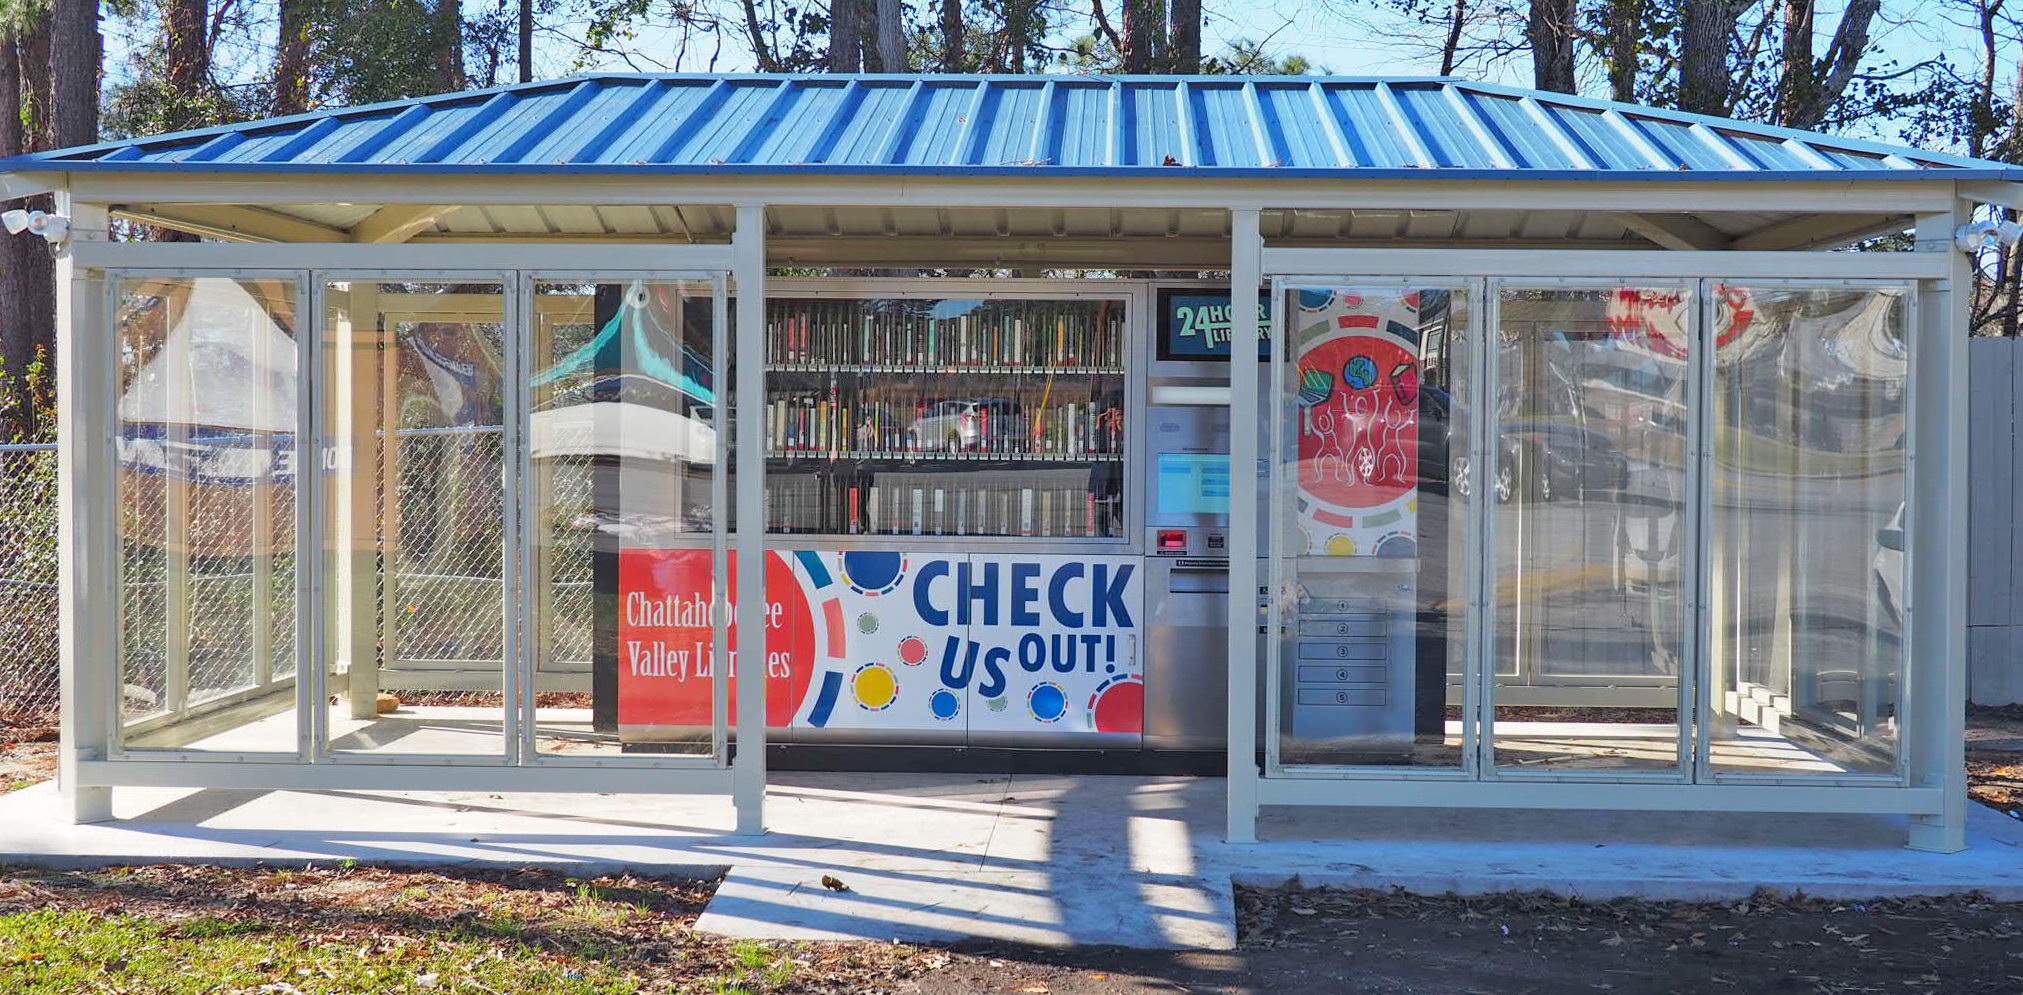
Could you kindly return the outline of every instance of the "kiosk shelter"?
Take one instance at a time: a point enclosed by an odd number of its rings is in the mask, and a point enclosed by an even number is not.
[[[1914,848],[1962,847],[1966,312],[1978,252],[2008,235],[1976,206],[2023,207],[2023,171],[2001,163],[1446,78],[594,75],[111,142],[0,161],[7,196],[56,193],[62,424],[63,788],[77,820],[105,819],[119,785],[725,793],[744,832],[762,831],[767,764],[1211,771],[1226,775],[1227,839],[1252,840],[1260,805],[1437,806],[1908,814]],[[111,240],[122,219],[203,235],[197,244]],[[1911,231],[1886,251],[1831,251]]]

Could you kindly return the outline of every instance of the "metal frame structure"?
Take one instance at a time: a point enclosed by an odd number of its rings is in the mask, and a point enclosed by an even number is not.
[[[1170,170],[1117,166],[1118,133],[1110,132],[1109,163],[1071,168],[1036,162],[955,166],[903,162],[909,133],[897,124],[876,145],[882,161],[855,163],[472,163],[280,162],[313,144],[291,140],[262,162],[134,164],[147,150],[56,153],[0,164],[0,195],[54,192],[73,229],[57,260],[63,714],[59,778],[74,819],[109,819],[112,786],[704,792],[731,796],[739,833],[764,832],[766,681],[752,681],[731,708],[721,679],[710,762],[542,760],[514,725],[501,758],[319,756],[327,644],[298,638],[298,725],[305,730],[293,756],[120,752],[118,736],[118,575],[111,271],[140,270],[195,275],[286,271],[310,282],[304,310],[319,319],[323,273],[489,274],[521,298],[533,274],[712,274],[720,286],[715,363],[762,354],[764,308],[725,309],[728,295],[764,298],[771,266],[970,266],[1228,271],[1232,287],[1263,287],[1272,276],[1385,281],[1436,276],[1483,288],[1470,320],[1493,328],[1492,280],[1597,278],[1888,281],[1915,286],[1913,390],[1923,407],[1910,426],[1906,622],[1904,781],[1684,783],[1689,777],[1581,779],[1285,769],[1257,761],[1258,669],[1251,599],[1229,599],[1225,838],[1254,842],[1261,805],[1528,807],[1897,813],[1912,816],[1911,846],[1945,852],[1964,846],[1964,628],[1966,307],[1975,272],[1952,238],[1982,202],[2023,209],[2023,173],[1939,156],[1925,162],[1850,142],[1834,145],[1881,156],[1886,170],[1840,168],[1803,135],[1765,135],[1812,170],[1743,169],[1681,169],[1615,105],[1589,105],[1643,165],[1612,169],[1549,120],[1538,126],[1572,170],[1518,168],[1511,141],[1466,104],[1476,97],[1539,98],[1480,86],[1454,98],[1489,168],[1435,168],[1433,149],[1397,119],[1412,169],[1281,168],[1188,162]],[[1659,249],[1538,247],[1579,242],[1516,236],[1489,247],[1397,236],[1377,246],[1346,235],[1354,214],[1474,211],[1610,216]],[[607,232],[463,234],[430,230],[446,207],[683,205],[726,220],[719,230],[659,238]],[[717,649],[727,656],[730,616],[758,618],[763,555],[772,542],[759,527],[721,533],[712,536],[717,570]],[[717,474],[716,503],[743,523],[764,522],[761,405],[736,409],[735,491]],[[1229,590],[1257,589],[1259,480],[1232,473]],[[995,235],[900,235],[892,217],[921,209],[995,216]],[[231,241],[183,244],[108,241],[112,217],[144,218]],[[1915,217],[1917,252],[1798,252],[1867,234]],[[1467,576],[1472,655],[1483,660],[1485,502],[1474,501],[1476,557]],[[507,690],[519,714],[533,701],[524,610],[509,619]],[[1257,383],[1258,314],[1232,309],[1231,383]],[[830,212],[828,237],[776,236],[772,211]],[[337,228],[283,212],[304,205],[371,205],[366,219]],[[322,549],[323,495],[300,493],[298,542]],[[1292,236],[1300,212],[1339,212],[1343,238]],[[1701,216],[1754,214],[1784,217],[1737,236],[1713,230]],[[525,341],[509,349],[514,423],[525,420]],[[321,610],[321,570],[298,579],[298,627]],[[1230,391],[1231,423],[1255,425],[1265,413],[1257,391]],[[1173,217],[1162,236],[1122,234],[1123,211]],[[736,395],[763,396],[764,363],[736,364]],[[1253,432],[1231,433],[1231,465],[1252,466],[1261,455]],[[764,625],[737,631],[736,659],[764,658]],[[1712,119],[1682,123],[1711,150],[1733,142]],[[1227,236],[1183,236],[1181,216],[1222,219]],[[1070,231],[1070,212],[1111,217],[1109,234]],[[1493,456],[1486,404],[1475,405],[1477,456]],[[303,391],[303,425],[324,418],[315,386]],[[511,539],[505,563],[527,577],[530,553]],[[1699,405],[1694,461],[1705,461],[1707,404]],[[1237,81],[1231,92],[1255,109],[1261,84]],[[857,231],[832,220],[842,213],[882,218]],[[1692,639],[1706,640],[1707,605],[1696,604]],[[528,481],[508,480],[511,506],[528,501]],[[512,428],[508,464],[523,462],[525,440]],[[249,138],[204,137],[217,153]],[[1041,114],[1030,142],[1060,122]],[[837,84],[868,89],[892,82],[869,78]],[[1256,132],[1257,151],[1284,139]],[[1185,100],[1195,83],[1168,81]],[[1470,685],[1477,712],[1489,691]]]
[[[1957,469],[1963,402],[1965,329],[1955,289],[1969,286],[1951,242],[1933,236],[1971,212],[1965,207],[1920,218],[1919,252],[1890,254],[1645,253],[1542,252],[1459,254],[1438,270],[1417,251],[1263,249],[1263,237],[1237,227],[1233,237],[1259,244],[1256,276],[1282,287],[1323,281],[1336,286],[1384,285],[1401,279],[1441,286],[1457,272],[1479,275],[1481,328],[1495,328],[1501,286],[1597,286],[1597,279],[1654,279],[1694,290],[1694,350],[1689,369],[1688,481],[1691,494],[1686,570],[1695,578],[1687,630],[1687,663],[1680,676],[1680,768],[1660,773],[1500,773],[1493,761],[1493,727],[1486,719],[1493,697],[1488,553],[1495,529],[1486,501],[1471,501],[1468,672],[1476,676],[1464,713],[1476,730],[1460,770],[1282,769],[1232,764],[1232,778],[1254,778],[1255,804],[1242,812],[1231,787],[1230,838],[1254,839],[1256,805],[1386,805],[1897,812],[1914,816],[1912,847],[1947,852],[1965,847],[1954,796],[1964,794],[1957,720],[1918,701],[1956,700],[1964,685],[1964,599],[1933,595],[1932,588],[1955,582],[1964,560],[1964,527],[1959,518],[1935,528],[1930,511],[1913,515],[1908,508],[1933,498],[1943,473],[1918,456],[1940,450],[1944,467]],[[1900,747],[1901,776],[1790,777],[1717,775],[1708,764],[1705,723],[1692,720],[1712,708],[1705,687],[1695,687],[1712,623],[1702,595],[1710,582],[1699,559],[1710,538],[1704,524],[1710,459],[1712,350],[1706,347],[1707,284],[1738,274],[1754,286],[1899,286],[1910,292],[1906,324],[1912,341],[1908,411],[1919,412],[1917,397],[1942,399],[1909,419],[1906,458],[1908,486],[1905,555],[1912,568],[1905,610],[1903,697],[1910,730]],[[1494,471],[1491,405],[1477,401],[1471,438],[1476,465]],[[1479,394],[1493,396],[1496,372],[1487,334],[1481,334],[1474,355]],[[1232,665],[1230,727],[1235,737],[1252,687]],[[1232,355],[1255,357],[1257,328],[1254,319],[1234,323]],[[1233,501],[1233,520],[1254,514],[1257,495],[1239,490]],[[1929,608],[1913,622],[1909,600],[1941,606],[1936,624]],[[1244,266],[1232,275],[1233,285],[1247,285],[1252,275]],[[1450,278],[1413,278],[1432,271]]]

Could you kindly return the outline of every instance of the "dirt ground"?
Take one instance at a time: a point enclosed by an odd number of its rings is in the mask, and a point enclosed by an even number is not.
[[[921,979],[920,991],[1073,995],[1162,992],[1333,995],[1344,993],[1423,993],[1431,995],[1514,995],[1600,991],[1631,993],[2014,993],[2023,989],[2023,905],[1963,899],[1836,904],[1766,896],[1726,905],[1637,902],[1582,903],[1541,895],[1503,895],[1475,899],[1297,888],[1239,891],[1241,948],[1225,955],[1110,951],[1017,956],[984,950]]]
[[[1124,993],[1513,995],[1578,992],[2011,993],[2023,990],[2023,906],[1966,898],[1831,904],[1769,895],[1721,905],[1627,901],[1590,903],[1519,893],[1471,899],[1299,888],[1239,891],[1240,948],[1227,954],[886,944],[769,944],[708,938],[692,928],[715,883],[634,875],[577,880],[546,871],[400,871],[336,866],[307,870],[159,866],[72,872],[0,867],[0,991],[28,993],[195,991],[502,993],[551,979],[540,991],[746,994],[898,992],[932,995],[1120,995]]]
[[[55,729],[11,729],[0,727],[0,794],[35,784],[54,776],[56,768],[57,743]]]

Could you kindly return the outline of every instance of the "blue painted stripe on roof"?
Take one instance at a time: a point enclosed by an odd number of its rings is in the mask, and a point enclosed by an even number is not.
[[[1661,172],[1762,179],[1859,172],[1868,178],[1937,172],[1956,180],[1963,169],[2009,174],[2008,164],[1768,126],[1446,78],[1159,76],[1009,76],[599,74],[298,115],[0,159],[4,169],[322,172],[606,172],[796,174],[815,168],[854,173],[1107,175],[1106,169],[1228,176],[1252,170],[1370,175],[1389,170],[1561,178]]]

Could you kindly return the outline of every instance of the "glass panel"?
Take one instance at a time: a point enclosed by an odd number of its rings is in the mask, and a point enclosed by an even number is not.
[[[1902,667],[1906,441],[1909,431],[1907,297],[1901,288],[1768,288],[1732,285],[1717,289],[1712,584],[1716,680],[1712,692],[1711,761],[1716,772],[1784,775],[1895,774]]]
[[[1687,406],[1692,294],[1681,287],[1620,285],[1591,288],[1503,286],[1500,295],[1493,493],[1494,762],[1508,769],[1570,771],[1673,770],[1680,764],[1679,672],[1684,653],[1685,531]]]
[[[711,753],[713,744],[714,483],[719,452],[716,418],[718,379],[713,368],[715,286],[706,282],[537,283],[534,300],[529,446],[534,500],[529,510],[535,557],[531,615],[535,670],[535,746],[541,752],[576,756],[628,753]]]
[[[504,684],[503,286],[495,282],[459,284],[340,281],[325,285],[324,372],[326,495],[329,692],[328,747],[335,752],[503,756],[506,749]]]
[[[894,299],[773,299],[767,304],[767,522],[774,533],[1122,538],[1124,526],[1124,305],[1120,300]]]
[[[1279,633],[1279,754],[1281,763],[1460,767],[1464,742],[1461,675],[1464,657],[1468,503],[1474,486],[1466,439],[1475,390],[1469,368],[1469,296],[1461,290],[1314,286],[1285,289],[1283,306],[1289,333],[1276,408],[1274,509]]]
[[[154,277],[121,280],[117,300],[119,497],[121,566],[121,712],[125,747],[296,753],[298,746],[295,676],[296,572],[297,286],[293,279]]]

